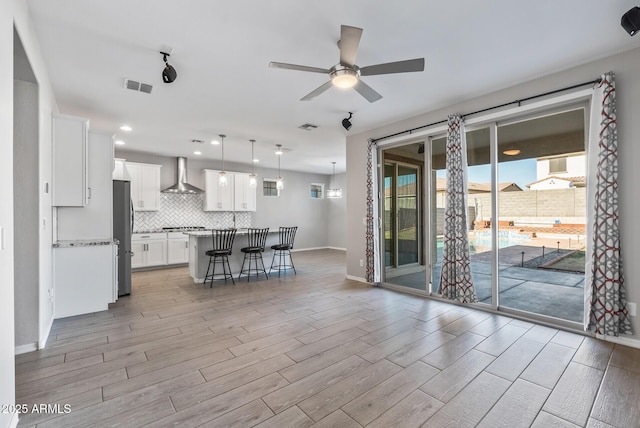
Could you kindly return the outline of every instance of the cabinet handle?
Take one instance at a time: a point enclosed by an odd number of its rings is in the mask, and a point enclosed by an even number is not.
[[[185,242],[185,248],[188,248],[188,242]]]
[[[91,187],[89,187],[88,190],[88,199],[91,199],[92,191]]]

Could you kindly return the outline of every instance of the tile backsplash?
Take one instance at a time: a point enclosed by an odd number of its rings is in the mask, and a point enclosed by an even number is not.
[[[251,212],[213,212],[203,211],[203,194],[188,195],[162,193],[160,199],[160,211],[139,211],[135,212],[134,232],[138,231],[159,229],[163,227],[185,227],[202,226],[208,229],[233,227],[235,214],[235,227],[240,228],[251,227],[252,217]]]

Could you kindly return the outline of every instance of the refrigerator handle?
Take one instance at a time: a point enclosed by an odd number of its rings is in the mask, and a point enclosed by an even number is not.
[[[130,200],[131,218],[131,234],[133,234],[135,217],[135,212],[133,202],[134,201]]]

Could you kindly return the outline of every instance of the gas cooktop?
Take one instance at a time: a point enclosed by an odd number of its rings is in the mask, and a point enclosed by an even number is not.
[[[202,226],[177,226],[175,227],[163,227],[162,230],[165,231],[188,231],[199,230],[203,230],[206,228]]]

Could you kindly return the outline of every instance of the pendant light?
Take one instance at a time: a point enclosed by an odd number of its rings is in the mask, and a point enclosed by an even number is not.
[[[251,144],[251,167],[252,165],[251,173],[249,176],[249,187],[252,188],[256,188],[257,186],[257,177],[255,173],[254,172],[254,164],[255,160],[254,153],[254,148],[255,140],[251,139],[253,140],[250,140]]]
[[[333,166],[332,183],[330,183],[330,187],[326,195],[327,198],[342,198],[342,189],[340,188],[333,187],[335,184],[335,167],[336,161],[332,162]]]
[[[281,190],[284,188],[284,184],[283,179],[280,172],[280,160],[282,153],[281,144],[277,144],[276,146],[276,150],[275,152],[278,158],[278,176],[276,180],[276,186],[277,190]]]
[[[221,155],[222,161],[222,169],[219,173],[219,180],[218,182],[219,186],[225,186],[228,184],[227,179],[226,173],[224,169],[224,139],[227,135],[219,134],[219,136],[221,139],[221,147],[222,151]]]

